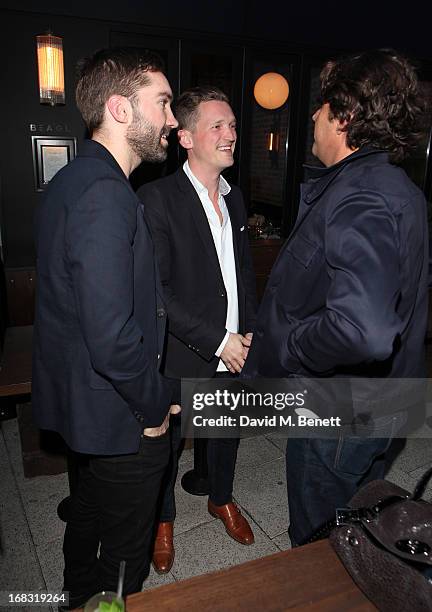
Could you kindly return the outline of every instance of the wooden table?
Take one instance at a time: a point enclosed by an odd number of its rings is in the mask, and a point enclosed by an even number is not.
[[[24,395],[31,393],[32,355],[32,348],[33,326],[22,326],[10,327],[6,329],[3,351],[0,364],[0,397]]]
[[[326,539],[309,545],[278,553],[226,569],[138,593],[127,597],[126,606],[127,612],[183,612],[227,612],[236,611],[259,612],[291,610],[316,610],[321,612],[372,611],[377,610],[357,587],[348,574]]]

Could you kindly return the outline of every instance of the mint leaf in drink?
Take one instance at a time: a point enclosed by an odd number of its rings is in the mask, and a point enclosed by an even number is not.
[[[118,600],[114,600],[110,602],[99,602],[98,609],[94,612],[124,612],[124,606],[122,601]]]

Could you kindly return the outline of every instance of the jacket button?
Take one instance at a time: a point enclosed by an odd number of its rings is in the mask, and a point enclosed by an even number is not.
[[[225,293],[223,292],[221,292],[220,295],[220,297],[223,297],[221,298],[225,297]]]
[[[159,360],[161,356],[160,355],[159,353],[157,356],[158,361]]]
[[[166,314],[166,313],[165,309],[161,308],[160,308],[158,309],[157,310],[157,316],[160,318],[164,317]]]

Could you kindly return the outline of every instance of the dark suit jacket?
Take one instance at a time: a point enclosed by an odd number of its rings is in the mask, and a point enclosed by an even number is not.
[[[160,425],[168,410],[172,390],[158,371],[163,344],[165,321],[162,299],[157,295],[153,247],[139,201],[118,164],[106,149],[93,140],[83,145],[80,155],[57,174],[50,184],[36,215],[36,237],[38,284],[34,336],[32,399],[34,417],[39,427],[59,431],[73,451],[95,454],[116,454],[137,452],[143,427]]]
[[[165,358],[165,374],[174,377],[211,377],[215,373],[219,359],[215,357],[215,352],[225,336],[227,304],[226,292],[209,224],[199,197],[181,167],[175,174],[140,187],[138,194],[144,205],[145,215],[150,227],[155,247],[168,315],[168,343]],[[246,212],[240,190],[233,185],[231,191],[224,197],[229,213],[232,227],[237,279],[239,314],[239,331],[243,334],[254,330],[256,303],[256,285],[248,241]]]
[[[297,222],[274,264],[260,308],[253,341],[243,373],[247,377],[284,377],[291,374],[305,376],[340,375],[376,377],[422,377],[425,371],[424,348],[427,314],[428,239],[425,196],[408,178],[403,170],[390,164],[386,153],[365,147],[330,168],[315,169],[314,177],[302,186],[300,207]]]

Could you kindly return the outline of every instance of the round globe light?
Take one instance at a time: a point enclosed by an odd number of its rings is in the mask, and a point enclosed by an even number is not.
[[[281,74],[273,72],[268,72],[259,77],[256,82],[254,88],[254,96],[257,103],[263,108],[273,110],[282,106],[287,101],[289,94],[289,85],[286,79]]]

